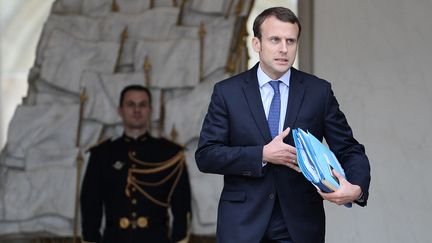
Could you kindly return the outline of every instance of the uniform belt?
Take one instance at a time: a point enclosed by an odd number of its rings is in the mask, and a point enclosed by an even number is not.
[[[130,227],[133,229],[137,228],[147,228],[149,222],[148,217],[142,217],[142,216],[135,219],[130,219],[126,217],[124,217],[120,218],[119,223],[119,227],[122,229],[126,229]]]

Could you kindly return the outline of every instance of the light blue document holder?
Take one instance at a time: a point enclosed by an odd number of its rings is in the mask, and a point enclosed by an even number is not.
[[[310,133],[306,132],[299,128],[296,129],[293,129],[293,137],[296,149],[299,168],[304,176],[319,189],[324,192],[332,192],[337,190],[340,186],[339,182],[336,177],[332,173],[332,169],[334,169],[346,179],[345,173],[339,162],[332,151],[323,144]],[[347,207],[352,207],[351,203],[344,205]]]

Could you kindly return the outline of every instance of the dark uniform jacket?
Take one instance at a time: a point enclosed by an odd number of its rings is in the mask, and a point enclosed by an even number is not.
[[[190,203],[190,186],[182,147],[163,139],[155,138],[146,134],[135,140],[125,135],[113,141],[107,141],[91,149],[89,161],[82,185],[81,198],[82,226],[82,236],[84,241],[92,242],[117,243],[137,242],[144,243],[160,243],[180,241],[186,237],[191,208]],[[173,219],[171,229],[169,225],[168,209],[171,209]],[[103,215],[106,221],[102,224]],[[105,228],[102,235],[101,228]]]

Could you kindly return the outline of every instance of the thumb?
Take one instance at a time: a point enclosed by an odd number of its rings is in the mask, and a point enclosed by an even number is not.
[[[340,185],[344,180],[346,180],[343,176],[334,169],[332,169],[332,172],[334,176],[338,179]]]
[[[282,140],[289,134],[290,130],[289,126],[287,129],[286,129],[279,135]]]

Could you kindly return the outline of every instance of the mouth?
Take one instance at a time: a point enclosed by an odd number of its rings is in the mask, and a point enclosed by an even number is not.
[[[285,58],[277,58],[275,59],[274,59],[277,63],[286,64],[287,64],[289,60]]]

